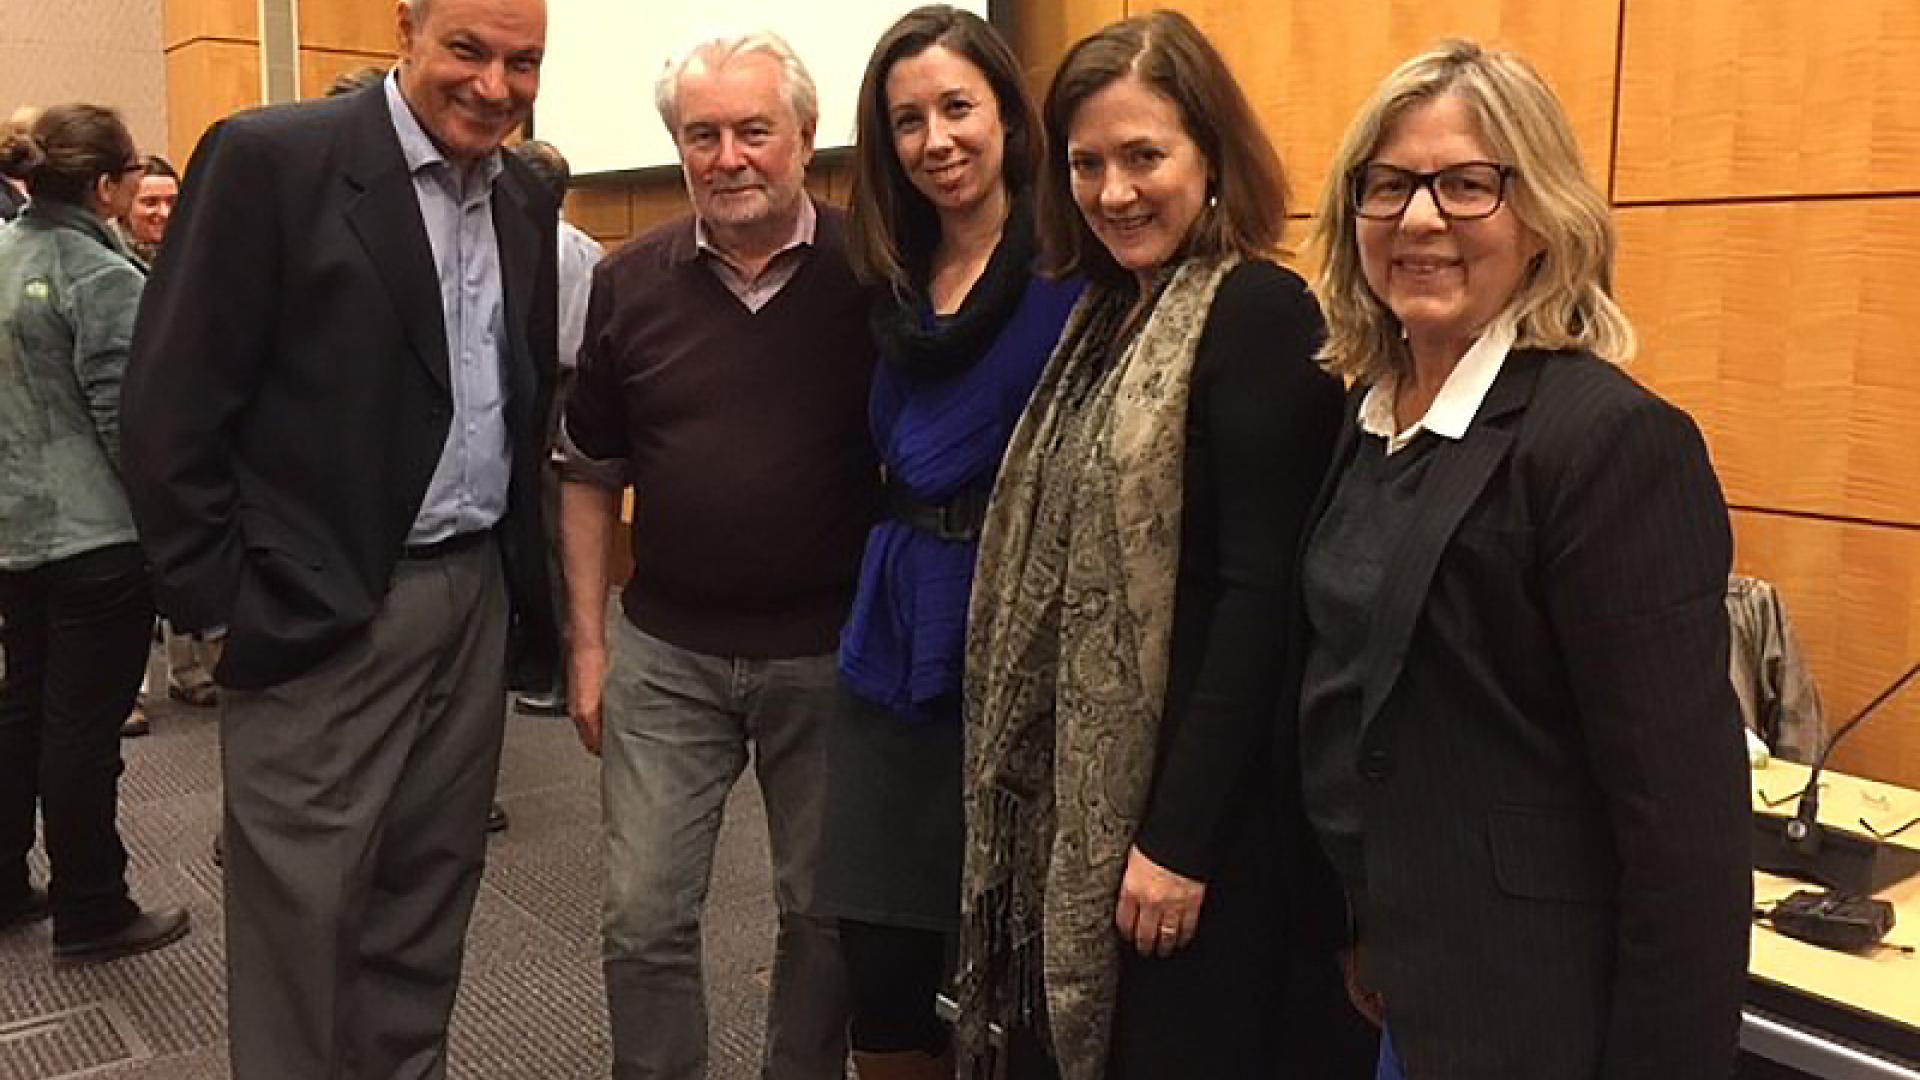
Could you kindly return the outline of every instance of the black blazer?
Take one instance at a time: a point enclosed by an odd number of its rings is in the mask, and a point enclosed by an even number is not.
[[[1726,510],[1704,443],[1690,419],[1611,366],[1581,353],[1513,352],[1463,440],[1437,447],[1414,520],[1391,555],[1366,647],[1357,768],[1362,795],[1367,896],[1355,912],[1364,980],[1385,995],[1389,1027],[1411,1075],[1427,1080],[1724,1080],[1732,1070],[1746,966],[1751,890],[1748,787],[1739,716],[1727,676],[1728,625],[1723,599],[1732,546]],[[1315,521],[1358,445],[1356,389]]]
[[[183,196],[140,311],[124,391],[124,471],[143,544],[154,566],[160,609],[185,627],[229,626],[220,681],[246,689],[272,685],[309,669],[338,649],[377,613],[443,447],[452,414],[444,324],[432,250],[381,88],[359,94],[244,113],[213,126],[195,151]],[[516,686],[544,681],[555,667],[555,617],[545,566],[540,470],[556,354],[555,207],[511,154],[491,198],[504,285],[506,419],[514,452],[508,510],[498,530],[512,604],[509,679]]]

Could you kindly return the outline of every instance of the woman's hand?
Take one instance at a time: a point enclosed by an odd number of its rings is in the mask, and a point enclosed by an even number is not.
[[[1359,976],[1358,951],[1360,946],[1356,945],[1340,951],[1340,959],[1346,991],[1350,1001],[1358,1012],[1377,1027],[1384,1028],[1386,1009],[1383,995],[1363,985]]]
[[[1136,848],[1130,847],[1116,910],[1116,925],[1119,933],[1134,945],[1141,956],[1168,956],[1191,941],[1196,929],[1207,885],[1161,867]]]

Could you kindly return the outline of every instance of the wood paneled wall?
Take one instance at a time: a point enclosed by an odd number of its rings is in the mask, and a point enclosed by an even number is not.
[[[1908,0],[1841,0],[1813,6],[1784,0],[1623,0],[1614,192],[1622,236],[1621,295],[1645,340],[1637,375],[1693,412],[1707,434],[1734,513],[1737,568],[1779,583],[1835,725],[1864,705],[1920,654],[1920,369],[1914,345],[1920,335],[1920,82],[1910,76],[1920,57],[1920,7]],[[1920,698],[1910,692],[1853,735],[1834,756],[1841,767],[1864,775],[1920,787]]]
[[[1909,0],[1841,0],[1813,6],[1784,0],[1366,0],[1330,6],[1297,0],[1173,0],[1221,46],[1287,162],[1300,209],[1311,207],[1352,112],[1396,62],[1446,35],[1464,35],[1523,52],[1556,88],[1575,126],[1589,170],[1613,199],[1623,242],[1617,285],[1644,343],[1634,374],[1693,413],[1704,428],[1734,511],[1736,568],[1779,583],[1836,725],[1920,655],[1920,320],[1920,79],[1920,6]],[[1909,694],[1855,734],[1835,755],[1840,768],[1920,787],[1920,695]],[[1050,0],[1016,22],[1017,45],[1032,72],[1046,71],[1090,21],[1158,6],[1150,0]]]
[[[167,62],[169,119],[168,154],[182,166],[210,124],[234,112],[259,105],[263,101],[259,0],[165,0],[164,41]],[[302,97],[320,96],[336,75],[371,65],[391,65],[396,54],[397,32],[394,0],[328,0],[298,4],[299,90]]]
[[[1644,339],[1636,375],[1692,412],[1704,428],[1734,511],[1738,569],[1779,583],[1835,721],[1857,709],[1920,652],[1920,305],[1920,26],[1913,0],[1481,0],[1173,0],[1220,44],[1287,161],[1299,209],[1310,209],[1351,112],[1396,62],[1443,36],[1461,34],[1522,51],[1554,85],[1573,119],[1589,170],[1615,203],[1623,243],[1617,286]],[[259,78],[239,46],[257,39],[252,0],[168,0],[167,37],[175,154]],[[334,0],[302,4],[303,79],[392,55],[392,0]],[[1157,0],[1019,0],[1010,31],[1037,95],[1071,41],[1118,17],[1159,6]],[[611,247],[686,209],[677,175],[582,189],[569,198],[570,216]],[[1836,761],[1853,772],[1920,787],[1920,696],[1909,695],[1855,736]],[[846,197],[846,165],[821,161],[813,171],[812,189],[836,201]]]
[[[321,96],[336,76],[371,66],[392,66],[399,45],[395,0],[326,0],[322,4],[307,0],[298,6],[298,31],[300,51],[300,97],[307,98]]]
[[[232,112],[258,104],[262,93],[258,0],[164,0],[163,47],[166,59],[168,112],[168,156],[182,169],[207,126]]]

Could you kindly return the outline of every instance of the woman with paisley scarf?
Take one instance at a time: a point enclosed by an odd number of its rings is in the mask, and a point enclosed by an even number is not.
[[[879,356],[870,405],[871,424],[887,474],[889,513],[871,532],[839,660],[849,703],[830,731],[826,827],[816,907],[839,918],[854,1006],[850,1033],[856,1067],[863,1080],[953,1077],[951,1036],[935,1010],[957,924],[962,841],[960,685],[966,609],[981,520],[1002,453],[1081,285],[1037,279],[1029,196],[1040,153],[1040,129],[1016,61],[998,34],[978,16],[943,5],[911,11],[884,34],[874,51],[861,89],[849,246],[855,270],[876,289],[870,321]]]
[[[1322,316],[1301,278],[1265,259],[1281,240],[1286,210],[1281,164],[1219,54],[1184,16],[1164,11],[1116,23],[1075,45],[1061,63],[1044,110],[1050,154],[1039,181],[1044,270],[1090,280],[1011,442],[986,520],[972,604],[965,673],[967,842],[958,987],[962,1064],[986,1076],[991,1024],[1009,1030],[1009,1080],[1277,1076],[1331,1080],[1370,1073],[1366,1043],[1342,1055],[1337,1036],[1362,1025],[1342,1002],[1333,950],[1340,894],[1322,862],[1308,856],[1297,791],[1276,789],[1273,753],[1291,753],[1277,729],[1296,543],[1340,422],[1341,385],[1315,365]]]

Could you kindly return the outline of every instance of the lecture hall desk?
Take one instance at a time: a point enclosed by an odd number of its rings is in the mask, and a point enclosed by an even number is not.
[[[1831,951],[1782,936],[1763,923],[1756,923],[1752,937],[1748,1005],[1742,1031],[1742,1078],[1817,1077],[1826,1080],[1920,1080],[1920,876],[1916,874],[1879,895],[1896,905],[1896,924],[1882,948],[1867,956]],[[1884,833],[1920,817],[1920,792],[1827,771],[1823,776],[1821,822],[1859,832],[1861,818]],[[1805,787],[1808,768],[1776,760],[1752,772],[1754,809],[1791,814],[1798,802],[1789,796]],[[1755,902],[1764,908],[1798,888],[1818,887],[1756,871]],[[1919,823],[1899,834],[1893,842],[1920,849]]]

